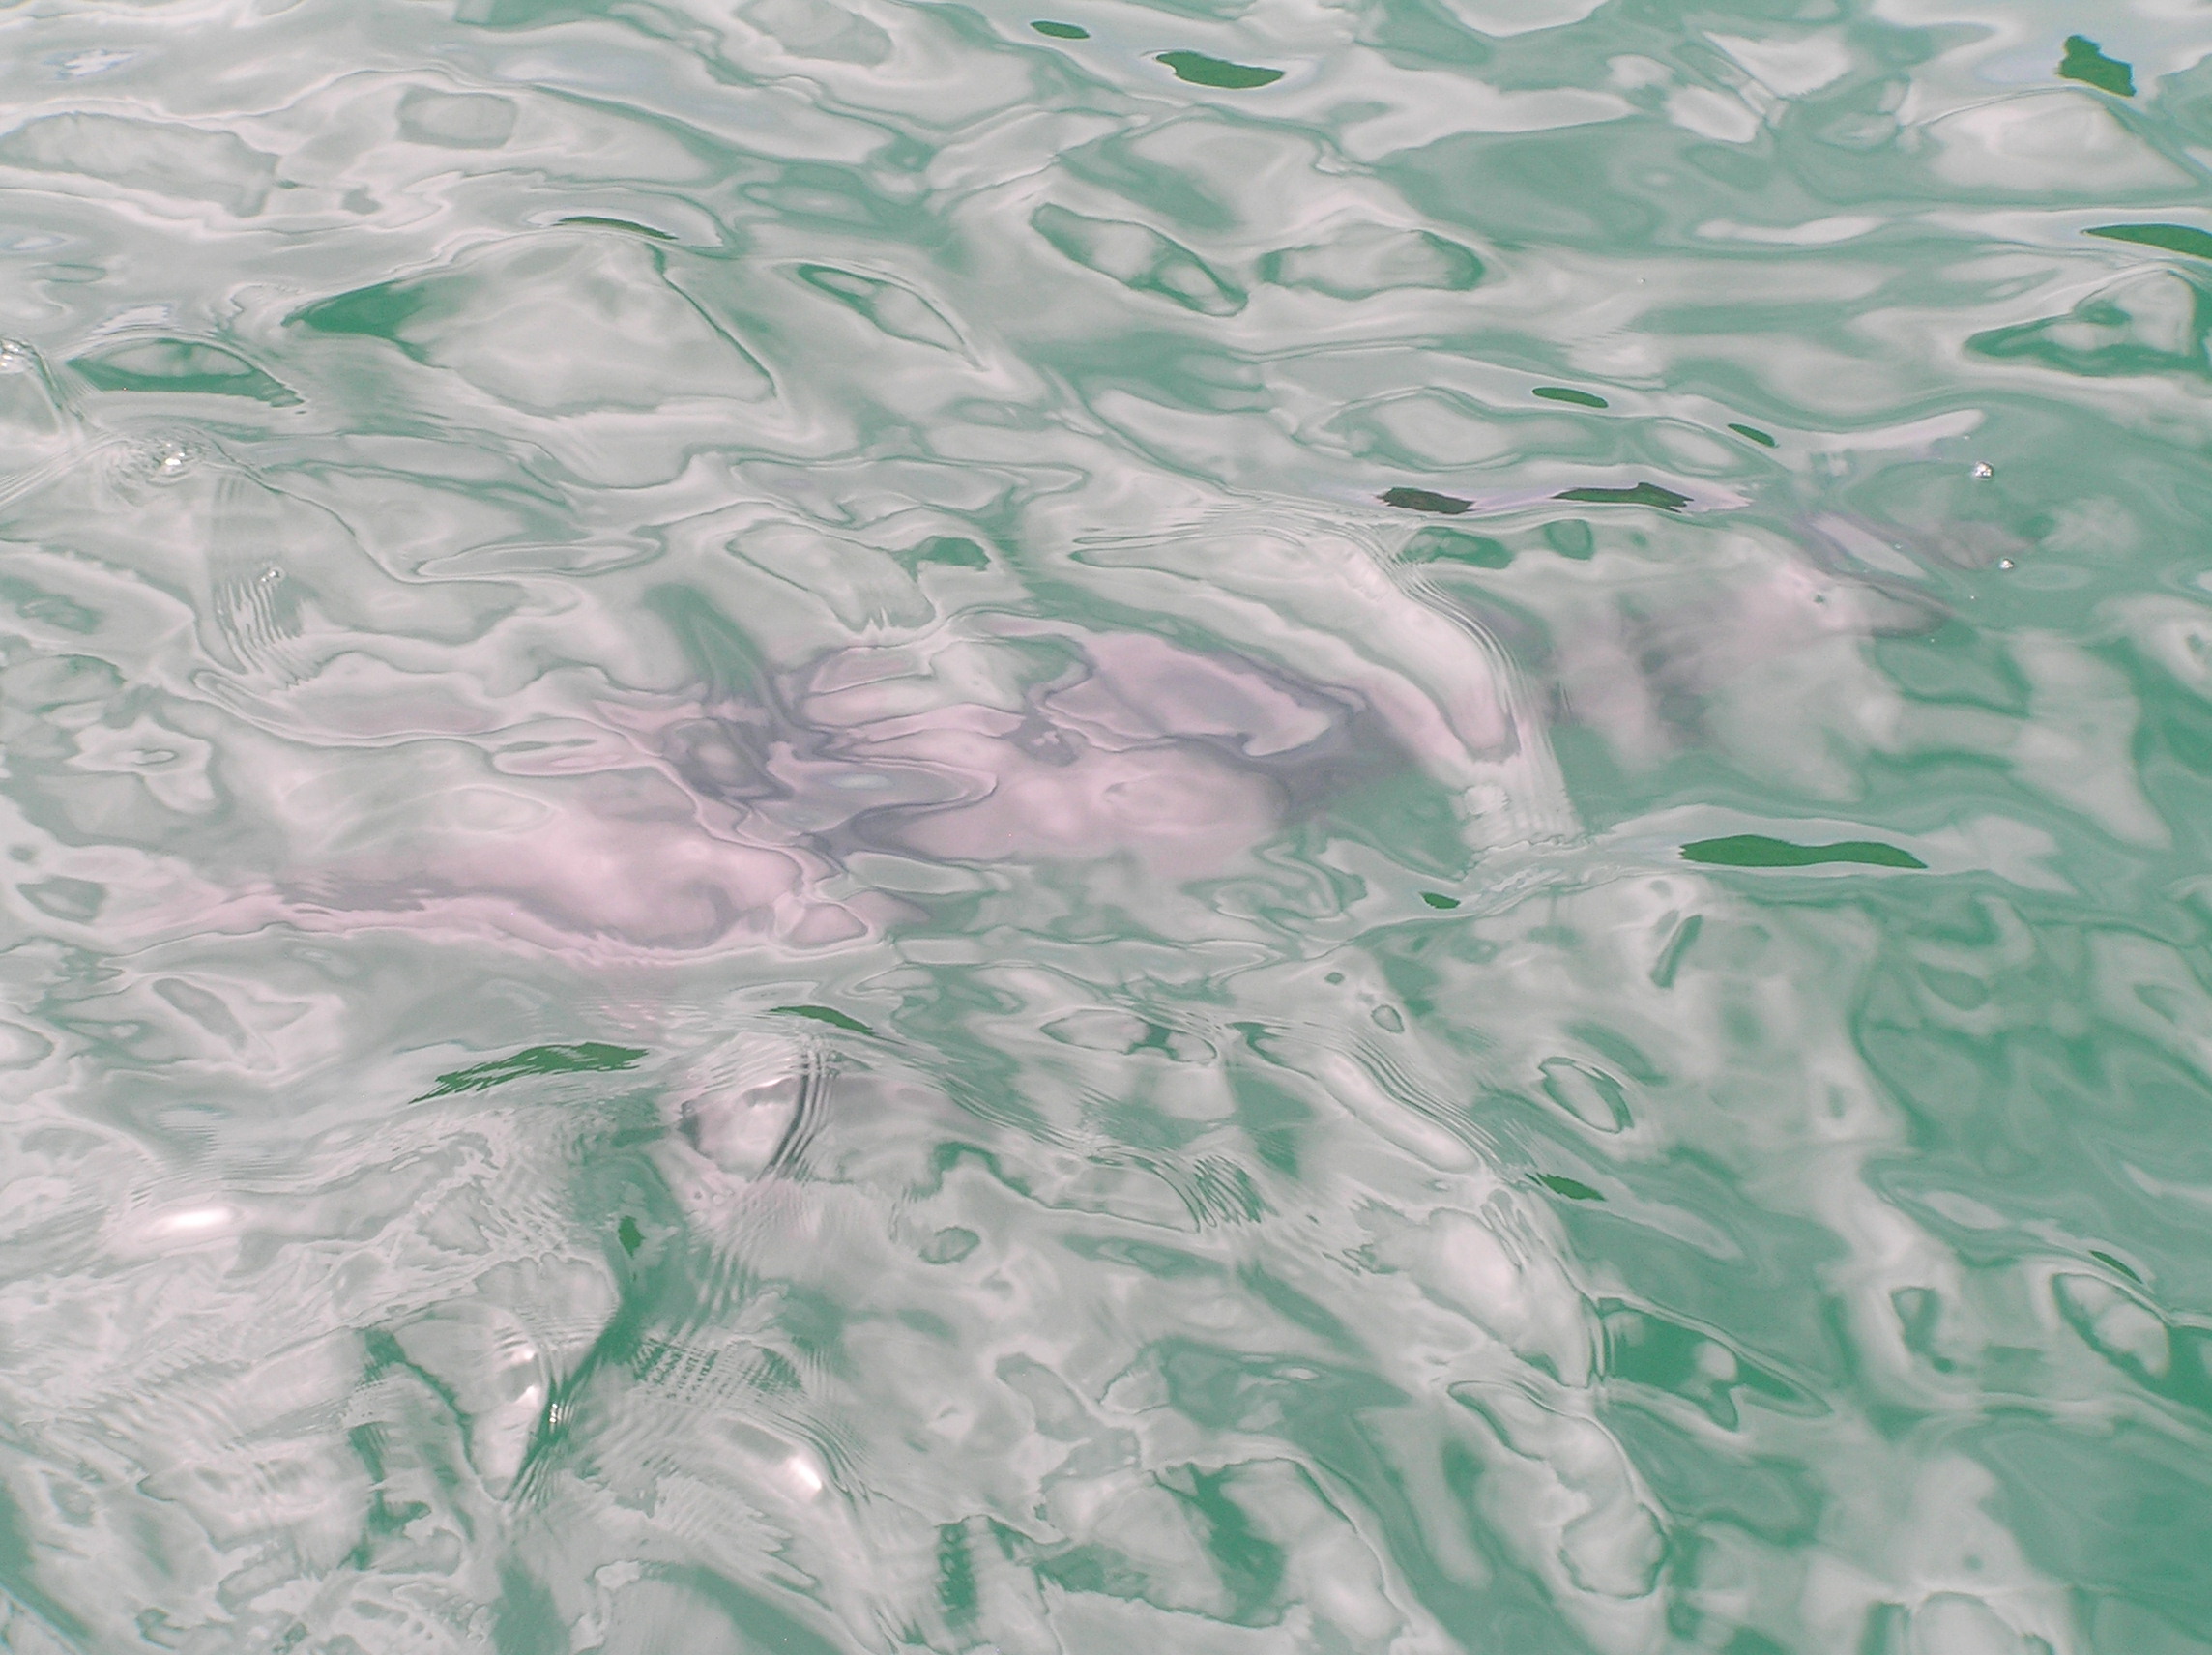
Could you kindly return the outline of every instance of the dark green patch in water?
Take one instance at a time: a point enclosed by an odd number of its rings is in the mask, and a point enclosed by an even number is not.
[[[2095,237],[2146,246],[2199,258],[2212,259],[2212,233],[2190,226],[2161,223],[2100,226],[2087,229],[2083,233]]]
[[[1553,498],[1580,503],[1621,504],[1648,506],[1671,511],[1689,505],[1689,497],[1648,481],[1641,481],[1628,488],[1580,487],[1563,491]]]
[[[1535,397],[1594,409],[1607,409],[1610,405],[1605,397],[1578,390],[1562,387],[1544,386],[1535,388],[1532,393]]]
[[[398,332],[422,309],[425,300],[420,289],[399,282],[387,282],[350,291],[305,306],[288,317],[286,321],[323,333],[384,338],[398,343]]]
[[[1747,834],[1704,840],[1683,845],[1681,853],[1686,860],[1716,865],[1754,868],[1789,868],[1833,863],[1844,863],[1905,869],[1925,869],[1928,864],[1901,848],[1874,841],[1849,841],[1821,846],[1802,846],[1762,835]]]
[[[2106,56],[2096,43],[2081,35],[2073,35],[2065,41],[2063,57],[2055,72],[2059,77],[2081,82],[2122,97],[2133,97],[2135,93],[2131,65]]]
[[[1556,1194],[1574,1201],[1603,1201],[1603,1195],[1592,1187],[1577,1179],[1562,1175],[1535,1174],[1533,1181]]]
[[[780,1006],[771,1008],[771,1014],[796,1016],[820,1022],[847,1031],[866,1035],[873,1034],[868,1026],[833,1008],[809,1004]]]
[[[630,220],[614,218],[586,215],[566,217],[556,221],[562,225],[610,229],[642,236],[661,242],[674,242],[679,239],[669,232]]]
[[[924,540],[903,552],[893,553],[894,558],[912,574],[924,566],[985,569],[990,566],[990,559],[983,547],[967,537],[939,536]]]
[[[1777,447],[1777,440],[1767,432],[1744,423],[1731,422],[1727,428],[1752,442],[1770,449]]]
[[[647,1054],[643,1050],[597,1042],[582,1042],[574,1044],[531,1047],[504,1059],[439,1075],[437,1087],[415,1101],[486,1089],[513,1080],[555,1074],[626,1071]]]
[[[1057,21],[1040,20],[1033,22],[1031,26],[1035,32],[1054,39],[1074,40],[1085,40],[1091,38],[1088,30],[1076,25]]]
[[[1383,504],[1398,508],[1452,515],[1464,513],[1472,506],[1470,501],[1423,489],[1408,487],[1393,487],[1379,497]]]
[[[2088,1249],[2088,1256],[2126,1277],[2139,1285],[2142,1285],[2142,1278],[2137,1271],[2122,1261],[2109,1253],[2098,1249]]]
[[[1236,64],[1192,51],[1172,51],[1158,54],[1157,60],[1169,68],[1181,80],[1213,88],[1237,90],[1263,87],[1282,78],[1284,71]]]

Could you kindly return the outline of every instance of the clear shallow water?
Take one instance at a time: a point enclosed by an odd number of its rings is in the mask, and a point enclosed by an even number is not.
[[[16,7],[5,21],[0,685],[8,917],[0,950],[0,1580],[9,1649],[364,1652],[1835,1650],[1878,1655],[2198,1651],[2212,1640],[2212,1150],[2208,1146],[2212,599],[2205,582],[2212,27],[2181,4],[1598,5],[1546,0],[1061,6],[382,3]]]

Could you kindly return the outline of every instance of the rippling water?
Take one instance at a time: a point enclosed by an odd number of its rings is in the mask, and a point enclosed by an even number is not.
[[[7,9],[0,154],[0,1581],[7,1649],[732,1655],[740,1651],[2188,1654],[2212,1648],[2212,1103],[2211,14],[2183,0],[1053,0],[1050,13],[877,0],[65,0]]]

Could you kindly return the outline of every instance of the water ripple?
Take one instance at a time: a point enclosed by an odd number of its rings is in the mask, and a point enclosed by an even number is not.
[[[2207,1151],[2211,618],[2200,556],[2212,41],[2172,5],[1646,6],[1576,0],[1067,6],[1044,17],[884,0],[378,0],[354,6],[83,2],[14,15],[0,82],[0,1645],[27,1650],[1045,1651],[2195,1651],[2212,1641]]]

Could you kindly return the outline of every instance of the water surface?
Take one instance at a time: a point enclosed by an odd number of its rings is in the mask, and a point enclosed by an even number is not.
[[[1044,13],[878,0],[390,0],[64,4],[0,21],[0,1646],[26,1651],[1334,1655],[1470,1651],[2189,1655],[2212,1647],[2212,598],[2206,577],[2212,28],[2199,7],[2018,0],[1076,0]]]

